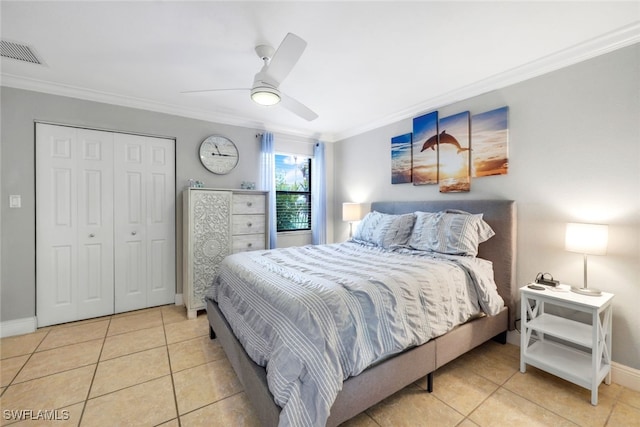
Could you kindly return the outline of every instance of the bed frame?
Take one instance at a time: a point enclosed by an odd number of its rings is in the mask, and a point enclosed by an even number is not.
[[[488,340],[494,338],[505,344],[507,329],[512,331],[517,311],[517,287],[515,281],[516,239],[516,210],[514,201],[502,200],[472,200],[442,201],[391,202],[372,202],[371,209],[379,212],[395,214],[423,211],[432,212],[447,209],[458,209],[473,213],[484,213],[484,219],[495,231],[496,235],[480,246],[478,256],[493,261],[495,278],[499,293],[505,301],[505,307],[498,315],[481,317],[459,326],[446,334],[377,364],[346,380],[332,407],[327,426],[335,426],[351,418],[412,383],[427,377],[427,390],[432,391],[433,371]],[[266,382],[266,370],[252,361],[233,334],[230,326],[214,302],[207,300],[207,313],[210,326],[210,338],[218,338],[244,389],[262,426],[278,426],[280,407],[275,404]]]

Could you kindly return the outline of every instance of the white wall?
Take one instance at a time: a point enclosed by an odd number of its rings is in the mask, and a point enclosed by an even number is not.
[[[640,44],[632,46],[540,77],[437,109],[442,118],[468,109],[473,114],[509,105],[509,175],[473,179],[470,193],[439,194],[437,186],[392,185],[390,171],[390,138],[412,131],[412,118],[335,143],[335,207],[347,201],[495,198],[512,199],[517,202],[518,226],[517,285],[522,286],[532,280],[538,272],[548,272],[565,283],[582,285],[582,255],[564,251],[564,227],[567,222],[597,222],[610,224],[608,255],[589,257],[589,281],[591,285],[616,294],[614,301],[613,340],[613,361],[640,370],[640,208]],[[334,238],[341,241],[348,235],[348,225],[341,222],[336,209]]]

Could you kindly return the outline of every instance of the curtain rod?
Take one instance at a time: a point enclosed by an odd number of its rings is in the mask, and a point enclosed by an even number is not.
[[[303,139],[311,139],[309,138],[302,138],[298,139],[294,137],[287,135],[281,135],[281,139],[282,139],[294,142],[299,143],[314,145],[318,144],[320,141],[316,140],[312,141],[306,141]],[[263,133],[256,133],[254,137],[259,138],[263,136]],[[274,137],[278,135],[274,134]]]

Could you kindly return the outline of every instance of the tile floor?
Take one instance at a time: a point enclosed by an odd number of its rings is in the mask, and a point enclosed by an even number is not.
[[[219,345],[209,340],[206,313],[202,313],[194,320],[186,320],[184,307],[165,306],[156,308],[39,329],[35,333],[2,339],[0,343],[0,391],[1,425],[28,426],[50,425],[65,426],[258,426],[243,390]],[[533,368],[522,374],[518,372],[519,348],[490,342],[455,360],[435,373],[433,394],[426,393],[421,387],[422,382],[409,386],[344,425],[349,427],[370,426],[584,426],[640,426],[640,393],[615,384],[600,386],[598,406],[590,406],[588,391]],[[49,416],[58,421],[42,421]],[[24,421],[25,416],[40,419]]]

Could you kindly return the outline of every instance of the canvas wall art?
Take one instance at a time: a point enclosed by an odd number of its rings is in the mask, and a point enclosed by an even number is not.
[[[438,184],[438,112],[435,111],[413,119],[413,144],[412,142],[413,163],[412,172],[414,185],[434,184]]]
[[[473,146],[472,177],[480,177],[494,175],[504,175],[508,173],[508,106],[500,108],[472,116],[472,136]]]
[[[412,133],[407,133],[407,134],[396,136],[391,139],[391,154],[392,184],[408,183],[412,182]]]
[[[439,186],[440,192],[446,193],[453,192],[466,192],[470,191],[470,157],[471,151],[470,142],[470,113],[466,111],[439,120],[439,134],[438,138],[439,146]]]

